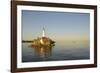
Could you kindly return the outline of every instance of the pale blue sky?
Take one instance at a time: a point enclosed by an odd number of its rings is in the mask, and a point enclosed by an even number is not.
[[[71,38],[70,39],[74,38],[75,40],[75,38],[78,39],[78,38],[81,39],[83,38],[85,40],[89,40],[90,26],[90,14],[88,13],[79,13],[63,12],[56,12],[40,11],[26,10],[22,10],[22,37],[23,35],[22,39],[25,40],[31,40],[39,36],[41,37],[42,33],[42,29],[44,25],[45,26],[46,32],[46,36],[47,36],[55,40],[60,40],[58,39],[63,40]]]

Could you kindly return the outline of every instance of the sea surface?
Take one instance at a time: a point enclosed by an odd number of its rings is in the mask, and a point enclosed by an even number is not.
[[[31,43],[22,43],[22,62],[33,62],[48,61],[55,61],[70,60],[81,60],[90,59],[90,51],[89,42],[73,42],[64,44],[58,43],[56,43],[55,46],[51,47],[34,47],[30,46],[33,44]]]

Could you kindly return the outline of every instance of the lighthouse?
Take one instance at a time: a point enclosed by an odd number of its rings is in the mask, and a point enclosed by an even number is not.
[[[45,29],[43,26],[42,35],[42,36],[36,39],[34,39],[32,45],[35,46],[54,46],[55,44],[54,45],[55,42],[50,39],[50,38],[46,36]]]
[[[42,37],[45,37],[45,28],[43,26]]]
[[[45,28],[43,26],[42,36],[40,42],[42,45],[47,44],[47,42],[50,40],[46,37],[45,32]]]

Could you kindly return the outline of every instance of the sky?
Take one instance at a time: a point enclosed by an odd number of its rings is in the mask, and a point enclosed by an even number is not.
[[[53,40],[60,42],[64,42],[72,40],[73,42],[73,40],[78,41],[82,41],[89,40],[90,28],[90,14],[88,13],[83,13],[67,12],[56,12],[46,11],[42,11],[26,10],[22,10],[22,39],[25,40],[32,40],[38,37],[41,37],[42,35],[42,30],[44,26],[45,28],[46,36],[52,39]]]

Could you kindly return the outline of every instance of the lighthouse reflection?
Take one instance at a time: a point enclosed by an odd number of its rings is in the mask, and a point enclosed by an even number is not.
[[[34,54],[35,56],[44,60],[51,56],[52,52],[52,47],[53,49],[54,45],[52,46],[32,46],[31,44],[31,48],[34,50]]]

